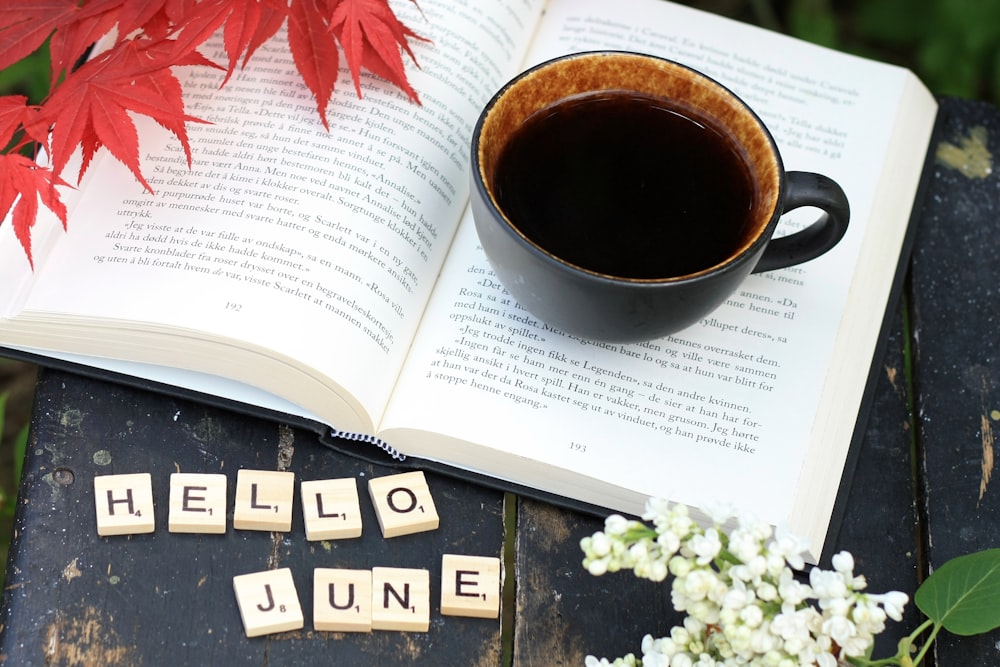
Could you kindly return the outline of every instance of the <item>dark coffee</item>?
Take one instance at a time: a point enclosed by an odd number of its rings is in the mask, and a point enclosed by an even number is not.
[[[497,162],[492,191],[499,206],[518,229],[541,248],[567,262],[598,273],[627,278],[656,279],[680,276],[706,269],[731,257],[754,231],[749,221],[755,190],[748,166],[733,139],[709,123],[659,98],[623,91],[591,93],[561,100],[529,117],[510,137]]]

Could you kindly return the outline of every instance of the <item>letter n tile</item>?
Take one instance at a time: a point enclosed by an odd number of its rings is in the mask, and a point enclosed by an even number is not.
[[[429,628],[430,614],[430,594],[429,571],[420,569],[383,567],[375,567],[372,571],[372,627],[376,630],[410,631],[427,632]]]

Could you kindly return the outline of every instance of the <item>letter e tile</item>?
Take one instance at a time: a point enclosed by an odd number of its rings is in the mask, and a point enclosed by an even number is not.
[[[498,618],[500,607],[500,597],[501,569],[500,558],[444,554],[442,558],[441,591],[441,615],[486,618]]]
[[[356,478],[303,481],[300,488],[301,492],[302,509],[307,539],[311,541],[356,538],[362,535],[362,523]]]
[[[235,576],[232,582],[247,638],[304,628],[304,618],[291,571],[288,567]]]
[[[415,471],[406,473],[380,477],[369,480],[369,491],[384,539],[388,538],[438,529],[439,518],[423,472]]]
[[[367,632],[372,631],[372,570],[363,570],[324,568],[315,568],[313,581],[314,591],[313,623],[316,631]]]
[[[234,528],[242,530],[252,530],[286,532],[291,530],[294,489],[294,472],[241,469],[237,472],[237,482],[233,522]]]
[[[171,473],[170,480],[168,529],[172,533],[224,534],[226,530],[227,512],[227,477],[223,474],[189,473]]]
[[[94,476],[95,503],[98,535],[104,536],[151,533],[155,531],[154,507],[152,493],[151,473],[128,474]]]
[[[377,630],[428,632],[430,617],[430,602],[429,571],[420,569],[381,567],[375,567],[372,571],[372,628]]]

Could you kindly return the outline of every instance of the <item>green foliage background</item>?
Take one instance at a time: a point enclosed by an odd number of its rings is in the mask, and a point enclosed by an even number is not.
[[[753,23],[835,49],[903,66],[913,70],[934,93],[1000,103],[1000,0],[680,0],[685,4]]]
[[[987,100],[1000,105],[1000,0],[789,0],[785,28],[791,34],[845,51],[909,67],[937,94]]]

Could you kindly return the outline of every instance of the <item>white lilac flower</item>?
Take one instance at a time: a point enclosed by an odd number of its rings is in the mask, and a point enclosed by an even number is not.
[[[665,554],[672,556],[673,554],[677,553],[681,545],[681,538],[673,532],[667,531],[657,536],[657,543]]]
[[[891,591],[884,594],[878,595],[871,595],[870,598],[875,602],[881,604],[888,617],[895,621],[901,621],[903,609],[910,599],[907,594],[896,591]]]
[[[611,662],[604,658],[599,659],[590,655],[586,656],[584,663],[585,667],[636,667],[638,663],[635,656],[631,653],[621,658],[618,658]]]
[[[808,541],[799,538],[793,534],[784,526],[779,526],[775,531],[774,539],[769,546],[769,551],[773,554],[781,557],[785,559],[790,567],[796,570],[803,570],[805,566],[803,555],[809,547]]]
[[[664,667],[693,667],[693,661],[690,655],[686,653],[678,653],[673,656],[668,663],[659,663]]]
[[[838,644],[842,646],[851,640],[856,635],[857,631],[855,624],[843,616],[831,616],[825,620],[822,627],[822,631],[829,636]]]
[[[591,538],[589,551],[596,557],[605,557],[611,553],[612,545],[612,541],[608,534],[600,532],[596,532]]]
[[[815,568],[810,571],[810,585],[818,598],[821,600],[833,600],[845,597],[848,592],[844,579],[838,572],[820,570],[819,568]]]
[[[738,516],[738,512],[733,504],[725,503],[707,505],[704,509],[705,512],[716,527],[720,527]]]
[[[909,597],[896,591],[878,595],[865,593],[866,578],[854,574],[855,561],[848,551],[833,557],[833,570],[811,569],[808,585],[796,578],[795,572],[804,570],[804,543],[784,529],[775,530],[763,522],[738,519],[736,528],[725,534],[724,526],[733,516],[725,509],[711,512],[714,527],[700,528],[691,518],[686,506],[650,499],[643,516],[653,527],[617,516],[608,517],[603,531],[581,540],[585,566],[593,575],[631,568],[636,575],[660,581],[672,574],[671,597],[675,609],[688,613],[682,626],[674,627],[666,638],[643,637],[641,660],[630,654],[613,662],[589,656],[585,667],[801,667],[838,667],[840,658],[865,655],[888,618],[899,620]]]
[[[854,564],[853,556],[848,552],[842,551],[832,557],[832,564],[835,571],[851,575],[853,574]]]
[[[747,562],[760,554],[762,544],[749,531],[735,530],[730,536],[728,548],[735,558],[743,562]]]
[[[671,503],[663,498],[649,497],[645,504],[645,510],[643,515],[643,519],[655,522],[657,517],[666,516],[671,510]]]
[[[696,561],[698,565],[706,565],[716,558],[722,549],[722,543],[718,532],[715,528],[711,528],[700,535],[693,535],[689,542],[690,547],[696,557]]]
[[[778,577],[778,593],[782,601],[783,605],[789,605],[794,608],[800,606],[813,595],[813,591],[809,586],[802,583],[795,578],[793,571],[789,568],[785,568]]]
[[[749,628],[757,628],[764,622],[764,612],[759,606],[753,605],[747,605],[740,611],[739,620]]]
[[[627,519],[620,515],[615,514],[608,516],[605,520],[605,532],[611,535],[622,535],[630,529],[642,525],[640,522]]]

